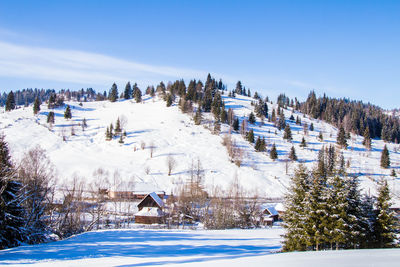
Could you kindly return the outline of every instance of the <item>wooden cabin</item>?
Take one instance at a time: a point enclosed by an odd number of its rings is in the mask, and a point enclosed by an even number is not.
[[[265,226],[272,226],[274,222],[278,220],[279,218],[279,214],[274,205],[268,204],[266,204],[261,206],[262,213],[261,224]]]
[[[144,197],[141,202],[137,205],[138,209],[138,211],[135,215],[135,223],[148,224],[159,224],[164,222],[165,214],[163,210],[165,205],[164,204],[163,200],[154,192],[152,192]]]

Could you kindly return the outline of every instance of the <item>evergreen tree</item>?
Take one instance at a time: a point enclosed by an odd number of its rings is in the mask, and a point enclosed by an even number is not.
[[[5,110],[8,111],[14,110],[16,108],[15,97],[13,91],[12,91],[7,95],[7,99],[5,105]]]
[[[130,99],[132,96],[132,88],[130,83],[129,81],[126,85],[124,93],[124,99]]]
[[[173,102],[173,98],[172,94],[168,93],[166,99],[166,106],[169,107],[171,106]]]
[[[278,158],[278,155],[275,143],[274,143],[271,149],[270,154],[270,158],[274,160]]]
[[[394,169],[392,169],[391,174],[392,177],[397,177],[397,175]]]
[[[64,118],[67,119],[71,119],[72,117],[72,115],[71,110],[69,105],[67,105],[67,106],[64,113]]]
[[[304,147],[302,148],[307,147],[307,145],[306,141],[304,137],[302,137],[302,141],[301,142],[300,147]]]
[[[134,97],[136,102],[139,103],[142,101],[142,93],[141,91],[137,86],[135,82],[134,89],[135,87],[134,93],[133,91]]]
[[[284,113],[283,111],[282,111],[279,116],[278,125],[278,129],[281,130],[285,128],[286,126],[285,118]]]
[[[369,127],[367,126],[364,131],[364,135],[363,133],[364,139],[362,143],[367,149],[371,149],[371,139],[370,134]]]
[[[234,131],[238,131],[239,129],[239,119],[237,118],[235,118],[233,123],[233,127],[232,125]]]
[[[386,145],[385,145],[382,151],[381,156],[380,164],[382,168],[389,168],[390,166],[390,160],[389,151]]]
[[[4,139],[4,136],[0,136],[0,208],[0,249],[17,246],[24,242],[26,233],[25,234],[24,222],[25,212],[23,208],[20,204],[22,201],[21,190],[22,186],[15,177],[15,171],[12,164],[8,146]]]
[[[308,239],[305,225],[308,214],[306,212],[305,201],[306,195],[309,190],[309,176],[308,171],[304,165],[300,164],[295,171],[295,175],[291,179],[289,190],[285,197],[284,205],[286,210],[283,216],[283,226],[286,230],[284,235],[283,250],[286,251],[303,251],[307,249],[308,245]]]
[[[294,146],[292,146],[291,149],[289,156],[289,159],[292,161],[297,161],[298,158],[297,157]]]
[[[314,127],[313,123],[311,123],[309,129],[310,131],[314,131]]]
[[[375,239],[377,243],[376,246],[380,248],[384,248],[393,247],[393,244],[396,238],[396,228],[395,221],[394,212],[390,210],[391,203],[390,202],[390,193],[388,185],[386,180],[380,182],[378,189],[378,195],[376,203],[377,213],[376,220],[374,226],[374,231]]]
[[[47,119],[47,123],[54,124],[55,120],[55,115],[53,111],[50,111],[48,114]]]
[[[249,119],[248,120],[250,124],[254,124],[256,121],[256,120],[255,116],[253,112],[251,112],[249,116]]]
[[[110,88],[109,96],[109,100],[112,102],[116,102],[116,101],[118,98],[118,91],[117,86],[114,82],[111,89]]]
[[[287,124],[285,127],[284,131],[284,135],[283,138],[290,142],[292,139],[292,135],[290,126]]]
[[[272,112],[271,116],[271,120],[272,122],[276,122],[276,116],[275,109],[273,109]]]
[[[109,127],[109,132],[110,138],[111,140],[114,136],[114,128],[112,122]]]
[[[119,143],[122,144],[124,143],[123,139],[123,135],[120,135]]]
[[[241,95],[243,94],[243,91],[241,81],[238,81],[236,84],[236,86],[235,93]]]
[[[118,116],[116,123],[115,129],[115,133],[116,135],[121,133],[122,131],[120,123],[120,120]]]
[[[38,97],[36,97],[34,102],[33,109],[33,113],[36,115],[40,110],[40,102]]]
[[[195,125],[200,125],[202,120],[202,116],[201,109],[199,108],[197,108],[197,110],[195,114],[194,119]]]
[[[247,140],[251,143],[254,143],[254,133],[252,129],[248,132],[247,136]]]
[[[337,143],[340,147],[345,148],[347,148],[347,143],[346,136],[343,126],[341,126],[339,130],[339,132],[337,138]]]

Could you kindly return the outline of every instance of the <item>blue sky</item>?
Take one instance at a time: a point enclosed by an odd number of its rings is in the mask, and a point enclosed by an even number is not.
[[[122,88],[128,80],[144,85],[181,78],[204,78],[208,71],[217,78],[222,77],[231,89],[239,78],[245,86],[273,97],[282,92],[305,99],[311,89],[336,97],[348,97],[374,103],[386,108],[399,107],[400,89],[400,1],[180,1],[11,1],[2,0],[0,4],[0,90],[5,91],[26,88],[68,88],[75,89],[91,87],[99,91],[108,90],[114,80]]]

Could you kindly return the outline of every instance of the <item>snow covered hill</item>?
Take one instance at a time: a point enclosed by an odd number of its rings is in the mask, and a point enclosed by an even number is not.
[[[78,176],[88,182],[94,180],[93,173],[98,167],[108,171],[110,184],[117,180],[134,182],[137,188],[173,192],[177,186],[189,178],[191,165],[199,159],[205,171],[205,187],[210,191],[220,188],[228,189],[236,176],[244,188],[250,192],[257,192],[260,197],[282,198],[296,164],[286,162],[291,146],[295,147],[299,160],[310,167],[314,165],[318,152],[324,145],[335,144],[337,129],[329,124],[310,119],[302,114],[285,109],[285,117],[289,118],[291,114],[301,117],[302,123],[314,124],[315,130],[305,137],[308,144],[308,148],[300,148],[300,142],[304,135],[302,127],[288,120],[293,136],[293,143],[283,140],[283,132],[276,129],[272,123],[265,121],[263,126],[259,120],[253,125],[249,124],[256,136],[264,136],[269,147],[275,142],[278,150],[279,159],[275,161],[270,159],[268,153],[259,153],[236,132],[232,136],[245,153],[240,168],[230,161],[226,149],[222,144],[222,138],[228,131],[228,126],[223,126],[220,135],[213,135],[206,125],[195,125],[190,115],[181,113],[177,106],[167,107],[161,99],[145,96],[143,103],[136,103],[131,100],[122,100],[112,103],[108,101],[94,102],[84,102],[81,107],[78,102],[68,102],[72,109],[72,120],[67,120],[63,118],[64,108],[55,109],[55,123],[51,128],[46,121],[49,110],[45,104],[41,105],[41,110],[37,117],[33,115],[31,106],[0,114],[0,131],[4,133],[10,145],[12,155],[17,163],[27,150],[39,145],[46,150],[51,160],[57,168],[60,181],[70,181],[73,176]],[[373,140],[372,151],[367,151],[361,143],[363,138],[359,136],[352,136],[348,149],[343,151],[346,160],[350,161],[350,172],[359,175],[365,192],[375,193],[375,181],[382,177],[387,180],[396,196],[400,196],[400,179],[390,176],[391,170],[380,168],[379,160],[384,143],[379,140]],[[234,98],[222,96],[227,108],[231,108],[241,120],[255,108],[251,105],[252,98],[241,96]],[[105,141],[106,127],[115,123],[118,117],[122,120],[127,134],[123,144],[118,143],[118,137],[111,141]],[[400,162],[399,145],[388,144],[392,166],[399,173]],[[169,177],[166,159],[170,156],[174,158],[176,165]],[[81,124],[85,117],[88,127],[83,131]],[[323,142],[318,139],[319,131],[323,133]],[[269,111],[276,108],[276,104],[269,104]],[[73,130],[76,135],[70,135]],[[150,151],[154,150],[151,158]]]
[[[17,266],[75,266],[150,266],[154,265],[171,266],[353,266],[397,266],[400,259],[400,249],[357,250],[281,253],[273,253],[280,249],[282,229],[278,228],[270,228],[268,229],[246,230],[154,230],[133,229],[96,231],[84,233],[61,241],[37,245],[19,247],[0,251],[0,265]]]

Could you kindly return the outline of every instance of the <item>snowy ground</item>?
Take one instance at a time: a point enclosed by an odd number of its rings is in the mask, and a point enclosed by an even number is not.
[[[60,241],[51,243],[31,246],[24,246],[0,251],[0,265],[13,266],[55,266],[151,266],[253,266],[370,266],[397,266],[400,261],[400,249],[309,252],[293,253],[273,253],[280,249],[282,229],[277,228],[270,229],[244,230],[222,230],[218,231],[196,230],[112,230],[89,232]]]
[[[304,149],[299,146],[303,135],[303,127],[288,121],[292,129],[293,139],[292,144],[283,140],[283,134],[267,121],[262,126],[258,118],[256,125],[250,125],[256,136],[264,136],[268,145],[276,144],[280,158],[275,162],[269,158],[268,153],[257,153],[252,146],[238,134],[232,134],[238,145],[245,151],[242,167],[238,167],[229,160],[225,147],[221,144],[223,135],[228,131],[227,127],[223,127],[220,136],[214,135],[203,126],[195,126],[190,115],[182,114],[177,106],[167,108],[164,101],[144,96],[144,103],[123,100],[112,103],[108,101],[83,103],[82,107],[76,102],[69,102],[72,108],[72,120],[65,120],[63,116],[64,108],[56,109],[55,123],[51,129],[46,122],[46,116],[49,111],[44,103],[38,116],[33,116],[32,107],[23,108],[10,112],[0,114],[0,131],[5,134],[15,160],[18,161],[27,150],[37,145],[47,150],[49,157],[58,169],[60,182],[71,180],[75,174],[87,182],[93,181],[93,172],[100,167],[107,171],[110,186],[117,180],[132,181],[143,190],[163,190],[168,194],[189,177],[191,164],[199,159],[205,171],[205,186],[211,192],[217,187],[227,190],[236,175],[243,187],[249,191],[257,192],[260,197],[282,197],[289,183],[295,164],[289,163],[287,174],[285,161],[292,145],[295,147],[299,160],[309,167],[314,166],[318,150],[327,145],[336,143],[336,135],[337,129],[328,124],[312,119],[295,112],[294,117],[299,116],[303,122],[313,123],[315,130],[305,137],[309,146]],[[382,178],[387,179],[395,195],[400,196],[400,179],[391,177],[390,171],[379,167],[380,156],[384,143],[379,140],[373,140],[373,150],[367,151],[362,144],[362,136],[353,136],[349,143],[349,149],[343,150],[346,160],[350,161],[350,171],[360,176],[365,192],[374,194],[376,187],[374,182]],[[251,98],[240,96],[233,98],[222,96],[227,108],[231,108],[242,119],[252,111]],[[118,117],[125,119],[127,136],[123,144],[118,144],[118,137],[111,141],[105,141],[105,128],[115,122]],[[400,175],[400,145],[388,144],[392,166]],[[168,177],[166,160],[169,154],[177,161],[172,175]],[[89,127],[83,132],[80,126],[85,117]],[[324,141],[320,142],[317,138],[319,131],[323,133]],[[285,110],[285,118],[289,118],[293,111]],[[150,157],[150,146],[155,147],[153,157]],[[269,104],[269,112],[276,108],[276,104]],[[75,135],[71,136],[71,128],[74,127]],[[68,139],[63,141],[62,134]],[[145,150],[141,148],[144,143]]]

